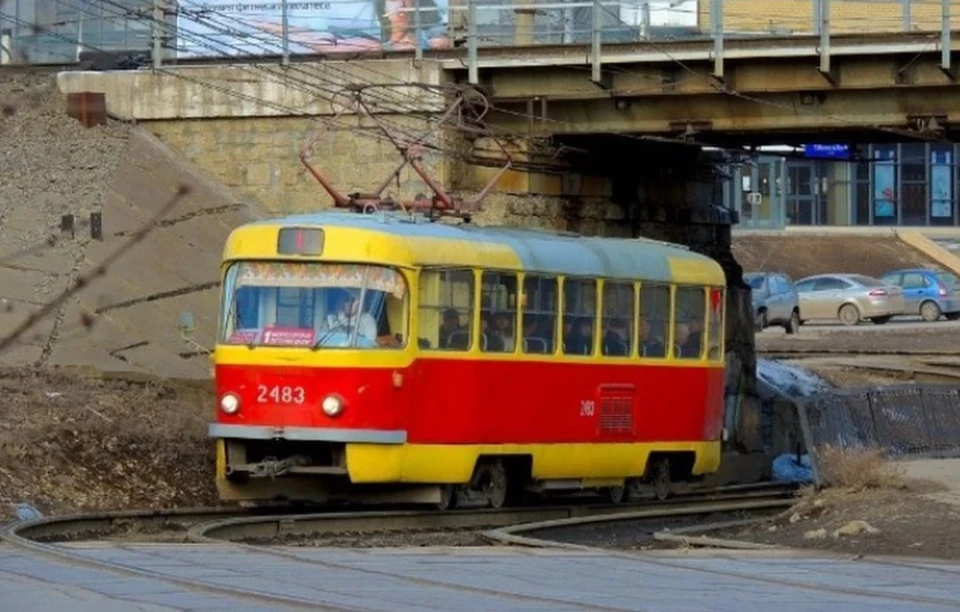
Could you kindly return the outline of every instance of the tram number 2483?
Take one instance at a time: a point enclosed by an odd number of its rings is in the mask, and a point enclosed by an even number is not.
[[[305,388],[297,386],[274,386],[258,385],[257,390],[257,403],[264,403],[303,404],[305,400]]]
[[[580,417],[590,417],[594,416],[595,410],[595,402],[592,400],[581,400],[580,405]]]

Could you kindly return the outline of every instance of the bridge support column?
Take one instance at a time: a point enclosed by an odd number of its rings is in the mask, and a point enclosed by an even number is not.
[[[645,177],[636,190],[639,201],[634,204],[635,210],[627,215],[633,219],[633,234],[683,244],[716,260],[726,273],[727,289],[726,339],[725,350],[727,356],[725,426],[729,436],[724,448],[746,452],[762,452],[762,437],[756,379],[756,354],[753,312],[749,288],[743,280],[743,270],[731,251],[731,230],[735,219],[732,212],[716,204],[720,199],[717,177],[699,175],[678,168],[697,168],[703,166],[692,160],[688,163]]]

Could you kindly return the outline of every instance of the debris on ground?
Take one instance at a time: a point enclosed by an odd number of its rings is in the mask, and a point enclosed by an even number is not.
[[[206,426],[211,416],[212,392],[198,383],[155,380],[144,382],[92,378],[57,370],[27,372],[12,369],[0,371],[0,392],[5,400],[0,405],[0,521],[18,516],[17,504],[26,504],[43,515],[86,511],[216,505],[213,446],[206,437]],[[47,395],[52,388],[61,394],[53,399]]]
[[[813,478],[809,454],[804,454],[799,456],[795,453],[785,453],[776,457],[772,463],[772,467],[773,479],[779,481],[806,484],[813,482]]]
[[[906,479],[896,483],[868,475],[858,481],[874,485],[842,488],[831,488],[817,492],[805,490],[793,508],[772,518],[751,525],[714,531],[703,535],[789,547],[841,552],[859,555],[903,555],[960,560],[960,506],[940,502],[930,498],[930,494],[945,489],[941,483]]]

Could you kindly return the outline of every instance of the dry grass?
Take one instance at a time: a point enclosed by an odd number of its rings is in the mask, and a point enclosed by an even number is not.
[[[819,464],[821,475],[830,486],[856,491],[871,489],[900,489],[906,486],[905,470],[902,466],[896,465],[886,460],[879,449],[851,450],[826,445],[819,450]]]

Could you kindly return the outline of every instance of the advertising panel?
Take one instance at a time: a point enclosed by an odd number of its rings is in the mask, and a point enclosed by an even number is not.
[[[290,54],[341,53],[396,49],[413,49],[416,45],[415,9],[418,0],[324,0],[318,1],[282,0],[180,0],[177,20],[178,38],[178,57],[204,57],[234,55],[277,55],[283,52],[282,34],[284,7],[287,15]],[[447,0],[419,0],[420,20],[420,44],[423,49],[440,49],[449,47],[447,28]]]

